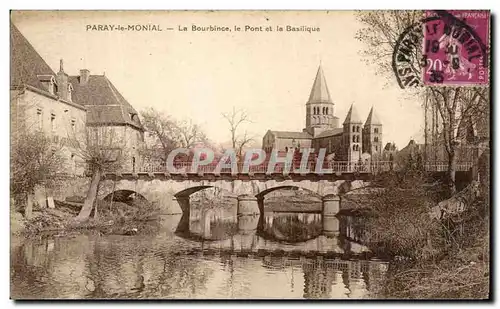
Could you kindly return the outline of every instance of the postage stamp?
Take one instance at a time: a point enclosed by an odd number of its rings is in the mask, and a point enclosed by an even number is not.
[[[487,54],[487,43],[489,39],[489,25],[490,15],[489,11],[466,10],[468,11],[449,11],[443,14],[430,11],[425,12],[425,18],[438,16],[442,18],[428,21],[423,28],[424,34],[422,64],[426,65],[422,71],[423,80],[425,85],[486,85],[489,80],[489,72],[484,53]]]
[[[427,85],[451,85],[470,86],[487,85],[489,81],[488,59],[489,43],[489,23],[490,15],[489,11],[456,11],[425,11],[422,19],[404,29],[398,38],[394,46],[392,66],[398,83],[401,88],[416,87]]]

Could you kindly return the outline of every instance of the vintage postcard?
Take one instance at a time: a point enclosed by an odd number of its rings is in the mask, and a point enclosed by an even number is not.
[[[489,10],[451,10],[377,11],[10,11],[10,231],[10,295],[13,300],[43,299],[490,299],[490,40],[491,18]]]

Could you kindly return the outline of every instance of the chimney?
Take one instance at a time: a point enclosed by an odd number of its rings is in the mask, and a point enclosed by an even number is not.
[[[63,59],[60,59],[60,67],[59,71],[56,76],[57,90],[58,88],[57,94],[60,98],[64,100],[68,100],[68,76],[64,71],[63,63]]]
[[[86,85],[88,83],[90,72],[88,69],[81,69],[80,72],[80,77],[79,82],[80,80],[80,85]]]

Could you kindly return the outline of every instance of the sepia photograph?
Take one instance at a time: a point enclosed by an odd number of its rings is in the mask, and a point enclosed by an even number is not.
[[[11,10],[9,15],[10,73],[10,296],[11,300],[111,300],[213,300],[323,299],[332,300],[491,300],[490,263],[490,147],[491,15],[489,10],[449,10],[184,11],[166,10]]]

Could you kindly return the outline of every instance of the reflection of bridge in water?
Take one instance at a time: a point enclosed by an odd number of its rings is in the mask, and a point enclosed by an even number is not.
[[[190,219],[183,215],[176,230],[176,234],[183,238],[199,242],[201,251],[225,252],[242,254],[259,255],[271,253],[285,253],[292,256],[311,255],[338,256],[370,255],[371,251],[365,246],[341,235],[339,218],[335,216],[324,216],[318,213],[277,213],[267,212],[259,216],[242,216],[230,215],[225,217],[220,213],[224,210],[203,210],[192,211]]]

